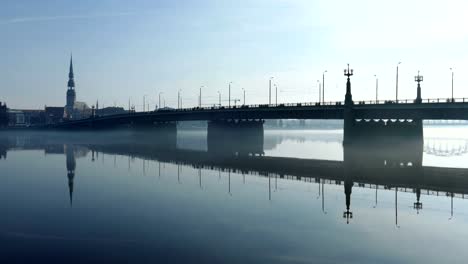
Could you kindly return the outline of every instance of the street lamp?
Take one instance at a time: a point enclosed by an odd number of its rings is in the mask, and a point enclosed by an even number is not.
[[[271,89],[272,79],[275,77],[270,77],[269,82],[269,104],[271,104]]]
[[[277,98],[278,100],[278,85],[276,84],[274,84],[275,88],[275,105],[279,104],[278,103]]]
[[[453,86],[454,82],[454,75],[453,68],[450,68],[451,72],[451,83],[452,93],[452,97],[451,101],[454,102],[454,84]]]
[[[245,105],[245,100],[246,96],[245,98],[246,92],[244,88],[242,88],[243,92],[243,105]]]
[[[318,102],[320,103],[321,101],[321,91],[320,80],[317,80],[317,83],[319,98]]]
[[[202,88],[206,86],[200,86],[199,91],[199,106],[201,109],[202,105]]]
[[[400,62],[398,62],[396,69],[396,103],[398,103],[398,81],[399,65],[401,64],[401,60]]]
[[[374,76],[376,80],[376,105],[378,102],[378,79],[377,75],[374,75]]]
[[[182,108],[181,107],[181,96],[180,95],[181,89],[179,89],[178,92],[178,109]]]
[[[163,92],[159,92],[159,97],[158,95],[159,99],[158,97],[159,108],[161,108],[161,94],[163,94]]]
[[[324,79],[325,74],[327,71],[326,69],[323,73],[322,90],[323,88],[322,97],[322,102],[325,102],[324,98],[325,90],[325,77]]]
[[[143,95],[143,112],[145,112],[145,106],[146,104],[145,99],[147,95],[145,95],[147,94]]]
[[[231,84],[234,82],[230,81],[232,82],[229,82],[229,88],[228,101],[228,105],[230,109],[231,104],[230,106],[231,100]]]

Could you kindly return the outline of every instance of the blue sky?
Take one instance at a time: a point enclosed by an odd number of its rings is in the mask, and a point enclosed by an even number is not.
[[[177,91],[181,89],[184,107],[197,104],[198,88],[203,85],[203,104],[217,104],[218,90],[227,101],[228,83],[232,81],[232,97],[242,99],[242,87],[247,91],[247,104],[268,102],[268,79],[272,75],[279,88],[278,102],[300,102],[318,100],[317,80],[322,78],[322,72],[326,69],[326,101],[343,100],[345,89],[344,69],[349,62],[356,73],[352,80],[354,100],[369,100],[375,98],[375,73],[379,78],[379,99],[394,99],[396,66],[400,60],[400,98],[413,99],[416,93],[414,77],[419,69],[424,77],[423,98],[450,97],[451,67],[455,70],[455,97],[468,97],[468,78],[465,73],[468,69],[468,19],[465,14],[468,4],[462,0],[434,1],[337,1],[286,0],[214,1],[153,1],[147,0],[125,1],[115,0],[99,1],[3,0],[0,4],[0,55],[0,101],[6,101],[11,108],[41,108],[45,105],[64,105],[70,52],[73,52],[77,95],[77,99],[92,104],[97,100],[106,106],[117,104],[127,106],[129,98],[140,110],[144,94],[153,108],[157,101],[157,94],[161,91],[168,106],[177,105]]]

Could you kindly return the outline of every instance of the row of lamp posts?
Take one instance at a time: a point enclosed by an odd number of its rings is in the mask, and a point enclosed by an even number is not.
[[[319,103],[325,103],[325,73],[327,73],[326,69],[322,74],[322,81],[320,84],[320,80],[317,80]],[[399,73],[399,65],[403,62],[399,61],[396,67],[396,102],[398,102],[398,95]],[[451,102],[454,102],[454,73],[453,68],[450,68],[451,74]],[[269,77],[269,105],[273,104],[272,103],[272,81],[275,77]],[[378,76],[374,74],[375,80],[375,96],[376,104],[378,101]],[[234,82],[229,82],[228,87],[228,107],[231,107],[231,85]],[[206,86],[200,86],[199,91],[198,102],[198,106],[202,108],[202,89]],[[182,108],[182,104],[181,89],[178,89],[178,102],[177,104],[178,108]],[[274,83],[275,91],[275,105],[279,104],[278,103],[278,85]],[[245,106],[246,100],[246,90],[242,87],[243,95],[243,103]],[[217,90],[218,96],[218,105],[221,106],[221,92]],[[161,96],[164,92],[160,92],[158,96],[158,105],[161,106]],[[143,97],[143,111],[145,111],[146,102],[145,100],[147,95],[145,94]],[[149,111],[149,105],[147,110]]]

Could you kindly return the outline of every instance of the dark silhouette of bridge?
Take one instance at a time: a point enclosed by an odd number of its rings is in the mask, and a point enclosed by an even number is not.
[[[367,120],[387,122],[394,120],[468,120],[468,102],[463,99],[459,100],[423,99],[421,95],[421,86],[422,76],[416,76],[417,86],[415,90],[416,96],[415,100],[383,101],[353,101],[352,97],[350,77],[354,74],[348,67],[345,71],[347,78],[345,101],[341,102],[284,104],[248,105],[226,107],[224,106],[202,107],[169,110],[163,109],[147,112],[131,112],[124,114],[105,116],[93,116],[87,119],[73,120],[49,126],[47,128],[60,129],[112,129],[124,127],[138,128],[147,127],[160,128],[169,123],[187,121],[229,122],[232,130],[232,123],[241,125],[244,121],[255,122],[260,122],[267,119],[343,119],[352,122],[356,120]]]

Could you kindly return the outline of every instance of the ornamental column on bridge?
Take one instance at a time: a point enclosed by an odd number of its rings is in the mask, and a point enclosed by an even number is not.
[[[424,81],[423,80],[423,76],[420,75],[418,70],[418,74],[419,75],[415,76],[415,82],[417,82],[418,83],[417,88],[417,96],[414,102],[420,104],[418,103],[422,103],[421,90],[420,82]]]
[[[351,142],[352,138],[352,133],[354,121],[353,107],[354,103],[352,99],[351,87],[350,78],[353,74],[353,69],[349,70],[349,65],[348,63],[348,68],[344,70],[344,75],[347,76],[346,92],[345,96],[344,115],[344,130],[343,145],[348,144]]]

